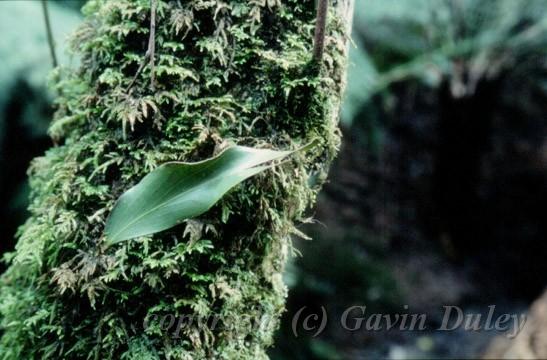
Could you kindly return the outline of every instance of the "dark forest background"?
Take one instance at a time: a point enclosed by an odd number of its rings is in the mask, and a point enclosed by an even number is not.
[[[543,292],[547,278],[547,111],[547,2],[540,0],[357,0],[346,100],[342,110],[343,147],[314,214],[315,223],[301,227],[314,241],[294,240],[303,256],[292,259],[285,278],[290,287],[287,315],[271,357],[278,359],[453,358],[476,357],[488,353],[499,332],[346,332],[334,321],[320,337],[294,337],[291,332],[291,316],[305,305],[312,312],[324,305],[333,319],[351,305],[366,305],[369,313],[400,313],[407,304],[411,312],[425,312],[432,326],[439,322],[443,305],[457,305],[471,313],[484,312],[494,303],[500,313],[525,311]],[[54,108],[52,91],[46,85],[51,67],[40,1],[1,1],[0,6],[0,212],[0,252],[13,251],[16,229],[26,218],[27,195],[26,170],[30,160],[53,145],[46,132]],[[57,51],[62,65],[78,62],[63,50],[67,34],[78,25],[80,1],[49,1]]]

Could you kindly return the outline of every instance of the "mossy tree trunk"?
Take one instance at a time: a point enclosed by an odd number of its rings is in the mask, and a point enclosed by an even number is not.
[[[351,0],[340,0],[331,5],[324,51],[319,65],[312,56],[316,5],[314,0],[115,0],[93,0],[84,7],[87,20],[73,38],[74,48],[82,63],[78,70],[64,71],[57,88],[60,93],[57,113],[49,133],[59,145],[34,161],[31,168],[32,215],[21,229],[16,252],[7,256],[10,266],[1,279],[0,311],[2,331],[0,354],[7,359],[263,359],[283,309],[287,292],[281,278],[286,258],[291,249],[290,236],[313,202],[339,145],[338,110],[342,91]],[[213,156],[229,144],[279,149],[295,148],[315,138],[321,138],[321,146],[242,184],[202,217],[184,223],[171,230],[107,247],[103,233],[105,220],[120,195],[158,165],[168,161],[195,161]],[[263,322],[261,327],[243,326],[242,318]],[[224,326],[196,321],[216,316]],[[181,316],[197,320],[176,329]],[[156,33],[150,43],[151,29]]]

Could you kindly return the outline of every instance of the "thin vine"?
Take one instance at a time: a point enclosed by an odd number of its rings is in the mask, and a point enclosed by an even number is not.
[[[133,87],[136,81],[146,65],[148,61],[150,62],[151,74],[151,87],[153,91],[155,87],[155,43],[156,21],[156,0],[150,0],[150,32],[147,50],[144,58],[127,89],[126,92],[129,93]]]
[[[319,0],[317,11],[316,23],[314,40],[314,48],[313,53],[315,61],[319,63],[322,61],[325,45],[325,41],[326,27],[328,14],[329,0]]]
[[[52,64],[55,69],[58,65],[58,63],[56,54],[55,47],[52,30],[51,23],[49,15],[47,0],[42,0],[42,8],[45,22],[47,38],[50,51],[50,55],[52,60]]]

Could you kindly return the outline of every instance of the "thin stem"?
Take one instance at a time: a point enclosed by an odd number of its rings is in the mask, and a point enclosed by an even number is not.
[[[42,0],[42,6],[45,23],[48,43],[53,66],[54,68],[58,66],[58,62],[57,60],[54,41],[49,14],[47,0]]]
[[[128,94],[133,87],[138,77],[144,68],[149,58],[149,52],[147,51],[143,60],[135,74],[133,78],[126,91]]]
[[[316,24],[314,40],[314,47],[313,54],[315,61],[320,62],[322,61],[324,50],[325,44],[326,28],[328,12],[329,0],[319,0],[317,12]]]
[[[145,67],[147,62],[150,61],[151,73],[151,87],[153,91],[155,87],[155,43],[156,21],[156,0],[150,0],[151,8],[150,32],[147,50],[144,58],[142,62],[136,72],[126,91],[128,94],[133,87],[137,79]]]
[[[155,87],[155,43],[156,21],[156,0],[151,0],[151,16],[150,27],[149,50],[150,59],[151,75],[151,87],[153,91]]]

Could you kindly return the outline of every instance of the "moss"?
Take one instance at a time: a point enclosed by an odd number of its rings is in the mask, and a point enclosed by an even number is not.
[[[76,70],[64,69],[56,87],[60,94],[57,112],[49,132],[58,145],[33,162],[29,173],[32,190],[31,216],[21,228],[16,251],[6,257],[10,266],[1,279],[0,309],[2,332],[0,351],[3,359],[263,359],[283,309],[287,290],[281,280],[285,260],[291,248],[290,235],[313,202],[338,147],[337,115],[343,74],[345,37],[342,20],[331,15],[326,54],[319,69],[311,58],[315,11],[313,0],[157,1],[155,75],[156,81],[152,90],[150,63],[145,61],[151,11],[149,0],[95,0],[83,7],[87,19],[71,41],[82,65]],[[118,197],[157,165],[171,160],[194,161],[213,156],[229,143],[280,149],[294,148],[317,137],[323,140],[318,148],[241,185],[206,214],[166,232],[107,247],[103,237],[104,222]],[[186,316],[269,319],[268,326],[257,328],[238,326],[211,327],[197,321],[180,329],[177,335],[146,319]],[[140,64],[147,64],[130,87]]]

